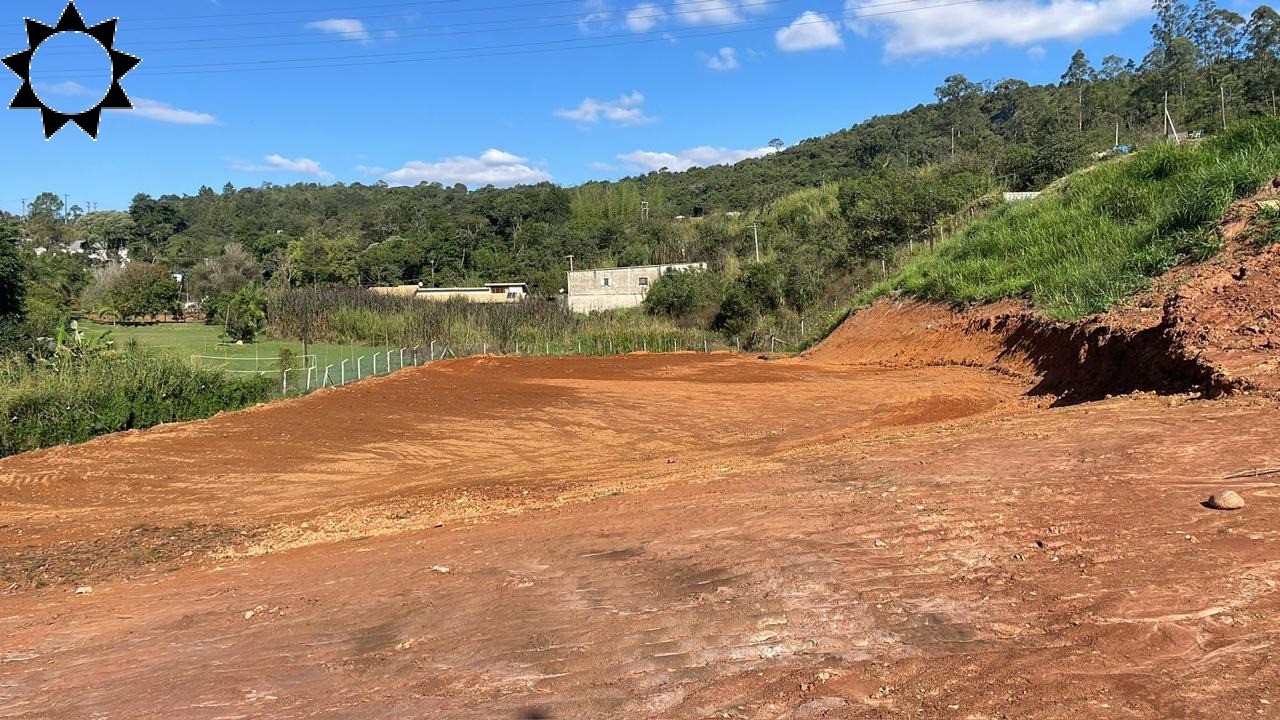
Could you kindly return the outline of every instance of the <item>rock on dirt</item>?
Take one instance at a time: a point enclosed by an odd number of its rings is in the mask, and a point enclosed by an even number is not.
[[[83,586],[76,588],[75,593],[77,595],[88,595],[94,592],[93,588],[89,586]]]
[[[1208,501],[1208,506],[1214,509],[1223,510],[1237,510],[1245,507],[1245,502],[1242,496],[1231,490],[1213,494]]]

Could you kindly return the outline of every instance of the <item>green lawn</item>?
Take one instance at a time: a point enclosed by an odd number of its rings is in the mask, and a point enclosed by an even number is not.
[[[109,325],[81,319],[80,328],[91,336],[106,332],[119,344],[135,340],[141,345],[175,355],[200,367],[221,369],[239,374],[266,373],[279,378],[280,370],[278,359],[281,348],[288,347],[299,358],[290,374],[291,389],[300,389],[306,382],[304,366],[300,358],[303,354],[303,343],[266,340],[246,345],[237,345],[222,340],[220,328],[197,322],[147,325]],[[339,382],[342,362],[347,361],[347,381],[354,380],[359,359],[364,376],[369,376],[373,366],[372,357],[376,352],[379,356],[377,367],[380,374],[387,370],[386,351],[392,350],[392,368],[400,368],[399,348],[338,345],[332,344],[310,344],[309,353],[314,356],[309,363],[317,368],[313,382],[318,384],[327,367],[333,366],[332,379]],[[405,364],[412,364],[410,353],[406,353]]]

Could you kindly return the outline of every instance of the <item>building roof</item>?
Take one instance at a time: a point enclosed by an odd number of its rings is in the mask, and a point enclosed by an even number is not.
[[[687,262],[683,263],[671,263],[648,265],[607,268],[596,268],[571,271],[574,273],[601,272],[654,269],[667,268],[700,267],[706,267],[706,262]]]

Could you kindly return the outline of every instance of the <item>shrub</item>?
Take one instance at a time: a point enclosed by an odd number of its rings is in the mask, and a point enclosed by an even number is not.
[[[198,369],[176,358],[154,355],[135,347],[122,350],[100,348],[74,352],[65,350],[52,359],[33,362],[16,358],[0,363],[0,456],[56,445],[81,442],[106,433],[151,427],[162,423],[193,420],[267,401],[275,389],[275,380],[263,377],[238,378],[216,371]]]
[[[649,314],[678,318],[688,317],[719,304],[722,296],[721,279],[719,273],[696,271],[674,271],[666,273],[651,286],[644,302],[644,308]]]

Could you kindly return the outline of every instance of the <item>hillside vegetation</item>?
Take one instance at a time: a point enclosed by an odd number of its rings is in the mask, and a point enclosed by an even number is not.
[[[1213,130],[1260,114],[1274,114],[1280,75],[1280,15],[1264,4],[1246,17],[1206,0],[1192,7],[1180,0],[1159,0],[1149,51],[1142,57],[1062,58],[1061,82],[1036,86],[1014,78],[975,80],[958,73],[939,79],[934,101],[823,136],[795,141],[775,154],[731,165],[672,172],[663,169],[613,182],[593,182],[570,188],[547,184],[506,189],[422,184],[412,187],[354,184],[202,188],[190,195],[136,196],[126,211],[84,213],[52,193],[38,195],[21,222],[32,247],[58,250],[80,242],[111,257],[127,248],[129,256],[190,277],[187,292],[221,314],[227,298],[249,284],[277,288],[418,283],[441,286],[524,280],[544,299],[559,294],[572,256],[577,267],[705,260],[724,275],[693,314],[676,318],[681,324],[714,323],[726,334],[757,335],[823,312],[876,279],[882,261],[893,261],[898,246],[938,237],[938,224],[993,190],[1041,189],[1114,146],[1116,132],[1130,146],[1148,146],[1164,136],[1165,106],[1181,131]],[[112,308],[112,298],[134,299],[137,293],[97,292],[85,261],[64,253],[31,254],[27,317],[45,335],[76,310],[126,314],[138,308]],[[743,278],[756,259],[757,234],[761,259],[775,267]]]
[[[1280,120],[1268,118],[1241,124],[1202,143],[1151,147],[1132,157],[1109,162],[1067,178],[1037,200],[1006,206],[972,224],[933,253],[914,256],[899,275],[882,288],[941,302],[989,302],[1007,298],[1024,298],[1049,317],[1068,321],[1101,311],[1141,288],[1152,278],[1189,259],[1209,257],[1219,249],[1213,227],[1231,202],[1253,195],[1266,181],[1280,173]]]

